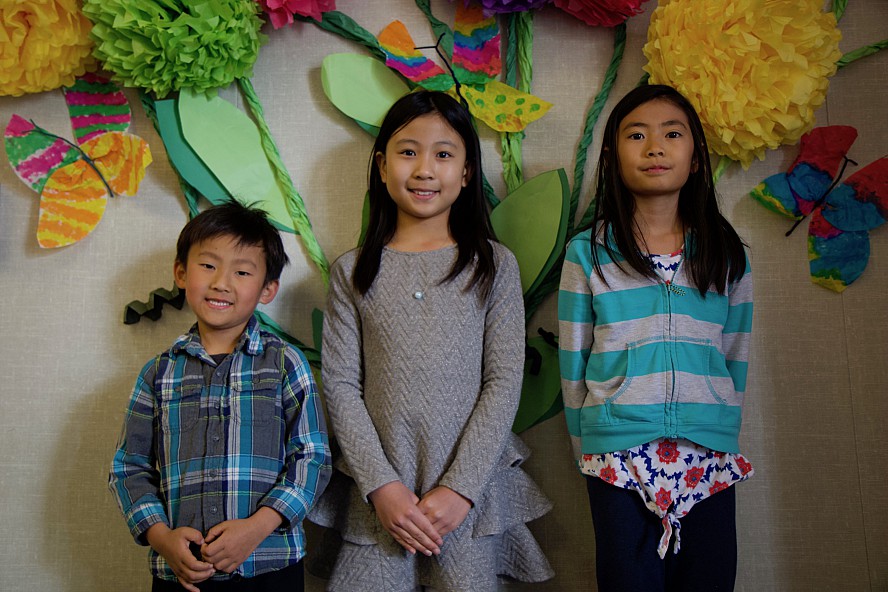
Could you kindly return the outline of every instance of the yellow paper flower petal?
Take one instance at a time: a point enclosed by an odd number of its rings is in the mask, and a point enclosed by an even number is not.
[[[838,44],[841,36],[833,13],[823,11],[819,0],[662,0],[652,15],[644,52],[648,60],[645,70],[650,74],[650,82],[671,85],[687,97],[700,114],[711,151],[739,161],[747,168],[754,158],[762,159],[766,150],[795,142],[815,125],[814,113],[824,102],[830,77],[836,72],[836,62],[841,56]]]
[[[4,0],[0,10],[0,95],[19,96],[23,94],[40,92],[73,84],[76,77],[94,68],[95,62],[91,55],[93,44],[88,34],[92,26],[89,20],[82,14],[77,0]]]

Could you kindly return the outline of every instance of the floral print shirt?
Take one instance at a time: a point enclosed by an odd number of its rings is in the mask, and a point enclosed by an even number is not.
[[[680,551],[680,518],[688,514],[695,504],[736,483],[747,479],[754,474],[752,466],[742,455],[714,451],[684,439],[660,438],[626,450],[602,454],[583,454],[580,469],[583,473],[599,478],[618,487],[637,491],[648,508],[662,519],[663,531],[658,547],[659,558],[664,558],[674,533],[673,553]],[[681,263],[683,250],[667,255],[649,255],[655,270],[668,284]]]

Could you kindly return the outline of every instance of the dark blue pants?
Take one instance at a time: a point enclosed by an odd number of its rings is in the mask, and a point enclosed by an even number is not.
[[[303,592],[304,588],[303,568],[302,561],[295,564],[283,569],[258,575],[252,578],[235,577],[229,580],[219,581],[207,580],[196,585],[203,592]],[[183,592],[186,590],[176,581],[169,581],[154,577],[153,581],[152,592]]]
[[[731,592],[734,588],[737,560],[735,505],[735,492],[732,486],[696,504],[681,521],[681,548],[677,555],[673,553],[671,543],[665,558],[661,560],[656,550],[662,534],[661,520],[645,506],[638,492],[617,487],[595,477],[586,476],[587,486],[595,533],[598,592]]]

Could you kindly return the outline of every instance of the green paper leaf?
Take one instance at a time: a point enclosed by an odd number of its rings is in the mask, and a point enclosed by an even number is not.
[[[154,102],[157,125],[170,161],[183,180],[194,188],[213,204],[220,204],[232,197],[187,143],[182,133],[175,99],[165,99]]]
[[[262,146],[259,130],[247,115],[232,104],[217,96],[212,97],[183,90],[178,98],[178,111],[182,133],[187,143],[208,169],[233,198],[246,204],[255,204],[265,210],[274,224],[284,230],[295,233],[293,222],[286,206],[286,198],[276,179]]]
[[[347,53],[326,55],[322,63],[321,73],[323,89],[330,102],[346,115],[364,126],[379,127],[390,107],[401,97],[408,93],[410,89],[394,72],[378,60],[371,57]]]
[[[531,358],[526,361],[521,397],[517,413],[512,428],[513,432],[520,433],[558,413],[563,406],[560,395],[561,390],[558,350],[541,337],[528,338],[528,346],[533,348],[542,356],[538,374],[532,374],[531,369],[533,364]]]
[[[567,178],[562,168],[540,174],[522,185],[499,204],[491,213],[491,222],[499,240],[513,252],[518,260],[523,291],[526,295],[539,283],[558,258],[565,245],[567,229],[569,202]]]
[[[295,337],[289,334],[270,317],[259,310],[255,310],[253,314],[257,319],[262,329],[270,332],[276,335],[281,339],[293,345],[302,351],[310,365],[320,368],[321,360],[320,350],[308,346]]]

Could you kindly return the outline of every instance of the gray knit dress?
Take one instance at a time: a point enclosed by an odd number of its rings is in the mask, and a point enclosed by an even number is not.
[[[412,592],[421,584],[444,592],[496,590],[499,575],[523,581],[543,581],[554,574],[526,524],[549,511],[551,504],[520,466],[530,451],[511,431],[521,389],[524,354],[524,316],[517,261],[503,245],[493,243],[498,272],[487,302],[465,290],[474,268],[470,265],[453,282],[439,283],[448,273],[458,252],[455,246],[427,252],[400,252],[385,248],[374,284],[363,297],[354,289],[351,279],[357,252],[350,251],[334,262],[323,336],[323,385],[334,436],[342,452],[335,463],[334,477],[309,519],[340,531],[342,543],[328,587],[328,591]],[[453,489],[474,503],[464,523],[444,537],[440,556],[411,555],[401,548],[379,522],[366,495],[383,485],[398,480],[420,496],[440,485]]]

